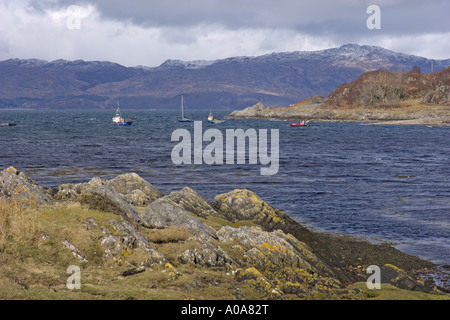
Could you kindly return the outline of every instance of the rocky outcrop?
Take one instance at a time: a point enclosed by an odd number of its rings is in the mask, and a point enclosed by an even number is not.
[[[403,270],[391,264],[387,264],[380,267],[381,284],[388,283],[402,289],[414,291],[427,292],[427,290],[423,284],[419,283],[416,279],[409,275]]]
[[[280,230],[270,232],[264,231],[259,227],[242,227],[236,228],[225,226],[217,232],[220,242],[235,242],[233,249],[240,252],[240,265],[251,267],[255,267],[259,270],[264,271],[275,271],[281,268],[300,268],[309,272],[329,276],[333,275],[326,266],[321,263],[308,246],[291,235],[287,234]]]
[[[22,199],[37,199],[44,203],[56,202],[61,205],[75,201],[89,208],[116,214],[117,219],[109,219],[107,225],[100,226],[93,218],[82,222],[86,230],[101,229],[101,236],[95,236],[103,247],[106,258],[126,265],[128,256],[138,249],[146,253],[140,262],[129,265],[130,269],[122,273],[122,277],[130,277],[160,266],[172,281],[184,276],[180,269],[187,268],[211,268],[227,273],[234,284],[244,284],[254,289],[261,296],[270,299],[279,299],[291,294],[303,298],[359,299],[365,296],[357,290],[347,290],[346,286],[357,281],[365,281],[368,277],[360,271],[366,266],[374,264],[382,266],[382,283],[389,283],[408,290],[430,291],[411,274],[411,269],[433,265],[401,252],[387,245],[376,245],[347,238],[316,233],[305,228],[279,210],[271,206],[250,190],[238,189],[219,195],[210,203],[188,187],[165,196],[155,188],[135,174],[122,175],[109,181],[94,178],[87,183],[72,185],[61,185],[54,197],[23,174],[10,167],[0,174],[1,196]],[[90,263],[88,256],[68,240],[64,240],[63,247],[84,263]],[[187,236],[175,236],[154,240],[150,235],[155,232],[166,233],[183,233]],[[140,193],[144,201],[138,201],[130,195]],[[169,244],[166,248],[168,255],[160,253],[165,241]],[[239,296],[246,296],[240,291]]]
[[[199,237],[208,239],[217,237],[214,229],[206,225],[184,210],[178,205],[169,199],[164,197],[156,200],[147,206],[143,215],[141,215],[141,220],[143,225],[148,228],[154,228],[163,229],[172,226],[177,226],[185,228],[194,235]]]
[[[119,236],[115,236],[105,230],[104,231],[105,235],[102,239],[102,244],[113,250],[121,252],[136,248],[142,248],[147,252],[148,258],[146,262],[141,265],[144,267],[151,267],[157,265],[169,266],[172,267],[168,260],[165,257],[152,247],[148,239],[132,224],[124,219],[119,220],[111,220],[109,225],[113,226],[114,230],[119,232]]]
[[[287,233],[290,233],[302,241],[310,241],[311,243],[315,240],[312,232],[305,228],[281,211],[269,205],[253,192],[246,189],[237,189],[226,193],[218,195],[214,198],[213,204],[221,217],[228,220],[236,222],[236,221],[249,220],[253,221],[265,230],[271,231],[279,229]]]
[[[254,220],[258,223],[263,224],[269,228],[273,225],[281,224],[285,224],[286,215],[280,211],[272,207],[265,202],[253,192],[245,189],[235,189],[237,190],[215,196],[213,204],[221,216],[230,221],[250,220]]]
[[[51,203],[51,198],[52,190],[41,187],[33,180],[31,179],[22,172],[13,167],[10,167],[0,172],[0,197],[12,198],[22,202],[25,207],[33,204],[41,205],[39,204]]]
[[[226,118],[239,119],[246,119],[250,118],[259,119],[278,119],[282,120],[289,119],[301,119],[305,118],[304,111],[305,110],[310,113],[313,109],[299,109],[296,107],[279,107],[277,108],[264,106],[261,102],[246,108],[242,110],[237,110],[233,112],[226,116]]]
[[[226,267],[233,270],[240,265],[224,250],[219,246],[210,241],[204,241],[201,243],[199,248],[188,249],[183,252],[178,256],[178,260],[180,263],[187,264],[204,267]]]
[[[339,295],[343,286],[334,276],[332,271],[320,261],[308,246],[291,235],[279,230],[268,232],[263,230],[259,227],[244,227],[234,228],[226,226],[218,231],[219,240],[224,246],[228,243],[233,244],[230,249],[240,267],[233,271],[237,281],[247,281],[271,298],[275,298],[287,294],[295,294],[302,296],[311,292],[333,295]]]
[[[180,273],[172,266],[166,258],[151,246],[149,240],[139,231],[139,226],[149,227],[138,212],[137,207],[146,205],[163,196],[163,194],[149,183],[135,173],[121,174],[112,180],[104,181],[96,176],[87,183],[73,184],[64,184],[59,186],[58,191],[55,195],[55,199],[59,201],[76,201],[93,209],[118,214],[120,218],[109,222],[119,235],[114,235],[104,229],[105,236],[102,239],[102,245],[106,247],[106,251],[107,255],[116,261],[121,262],[123,257],[136,248],[141,248],[147,252],[147,260],[142,262],[139,271],[140,272],[149,267],[160,265],[169,268],[171,274],[175,277]]]
[[[212,205],[191,188],[186,187],[178,191],[174,191],[168,194],[166,197],[176,203],[182,208],[188,212],[198,217],[202,218],[206,218],[209,216],[219,216],[219,215]]]
[[[214,205],[223,218],[232,221],[251,220],[267,231],[281,230],[285,233],[291,235],[308,246],[320,262],[341,283],[345,285],[359,281],[365,281],[367,277],[355,272],[357,266],[374,264],[379,265],[391,264],[404,269],[410,270],[431,267],[432,263],[404,253],[386,244],[374,244],[361,240],[356,240],[346,236],[316,233],[307,229],[279,210],[272,207],[266,203],[250,190],[238,189],[215,197]]]
[[[120,215],[130,221],[134,222],[141,223],[139,215],[135,207],[128,203],[123,195],[117,192],[106,186],[100,185],[84,189],[80,195],[78,196],[77,201],[87,205],[92,209],[110,212]]]
[[[113,190],[119,193],[124,195],[126,199],[131,205],[140,206],[144,206],[165,195],[148,182],[135,173],[128,173],[126,174],[122,174],[111,180],[104,182],[105,185],[109,187]]]
[[[232,118],[250,118],[265,117],[267,112],[270,108],[265,107],[263,103],[259,102],[258,103],[246,108],[242,110],[240,110],[234,111],[227,116],[227,117]]]
[[[75,199],[87,191],[95,187],[104,186],[122,195],[129,204],[136,206],[144,206],[158,198],[163,196],[163,193],[156,189],[155,187],[135,173],[129,173],[125,174],[122,174],[111,180],[105,181],[96,176],[87,183],[73,184],[63,184],[59,186],[59,190],[55,196],[56,199],[61,200],[70,200]]]

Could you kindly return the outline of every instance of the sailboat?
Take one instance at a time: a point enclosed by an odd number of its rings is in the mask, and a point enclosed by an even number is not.
[[[118,107],[114,116],[112,119],[111,124],[114,125],[130,125],[132,124],[132,120],[129,118],[123,118],[120,113],[120,107],[118,102]]]
[[[181,96],[181,119],[178,120],[178,122],[193,122],[193,120],[189,119],[184,117],[184,103],[183,96]]]

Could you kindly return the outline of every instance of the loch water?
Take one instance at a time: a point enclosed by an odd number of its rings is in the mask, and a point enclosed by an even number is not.
[[[135,172],[166,194],[188,186],[211,202],[216,195],[240,188],[246,188],[253,191],[271,205],[283,211],[305,226],[324,232],[336,232],[359,236],[375,241],[389,241],[402,251],[442,264],[450,264],[450,127],[371,125],[363,123],[329,122],[314,122],[308,127],[289,127],[289,122],[262,120],[228,120],[222,124],[211,125],[206,121],[209,111],[190,110],[186,116],[203,122],[203,131],[212,128],[219,129],[225,137],[226,129],[268,129],[269,136],[272,129],[279,129],[279,169],[277,174],[269,176],[260,175],[261,164],[206,164],[174,165],[171,158],[172,148],[179,143],[171,141],[171,135],[177,128],[184,128],[193,134],[193,123],[178,123],[179,111],[124,110],[123,114],[134,119],[131,126],[116,127],[109,124],[115,110],[71,111],[0,110],[0,123],[12,122],[18,124],[13,127],[0,127],[0,170],[13,166],[23,171],[42,186],[55,187],[61,184],[87,182],[95,175],[108,180],[122,173]],[[228,112],[215,112],[216,118],[223,118]]]

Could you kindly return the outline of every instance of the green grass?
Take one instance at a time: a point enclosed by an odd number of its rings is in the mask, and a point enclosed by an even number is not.
[[[89,209],[77,203],[62,203],[24,209],[21,204],[0,198],[0,299],[71,300],[147,299],[151,300],[184,299],[236,299],[237,292],[249,299],[258,300],[267,298],[266,294],[247,281],[239,281],[224,268],[203,268],[179,263],[176,256],[188,249],[192,249],[199,245],[183,228],[173,227],[162,230],[151,230],[140,227],[140,231],[150,240],[151,246],[166,257],[181,275],[174,278],[161,265],[130,276],[123,276],[125,271],[138,267],[147,259],[147,254],[143,249],[135,248],[118,253],[120,259],[115,260],[106,256],[105,249],[101,244],[105,228],[109,233],[117,234],[109,223],[109,219],[119,219],[118,215]],[[387,285],[378,291],[367,290],[364,284],[355,284],[349,288],[362,289],[368,299],[443,299],[449,296],[436,296],[402,290]],[[69,290],[65,284],[70,275],[66,271],[71,264],[81,268],[81,290]],[[216,229],[225,225],[238,226],[255,224],[249,220],[233,223],[217,217],[209,217],[201,220]],[[63,246],[64,239],[75,245],[89,262],[82,262]],[[221,244],[223,248],[232,255],[239,255],[232,242]],[[86,229],[86,221],[91,218],[98,224]],[[284,295],[284,299],[299,299],[295,294]],[[315,299],[322,296],[310,296]]]
[[[104,248],[100,243],[103,236],[101,226],[108,227],[108,232],[115,233],[108,223],[108,219],[119,219],[117,215],[88,209],[76,203],[50,205],[34,208],[23,209],[21,205],[0,198],[0,299],[56,299],[142,299],[234,299],[236,284],[231,275],[227,275],[222,268],[213,268],[205,269],[177,263],[176,256],[185,250],[194,246],[192,241],[186,241],[190,236],[183,228],[173,227],[163,230],[151,230],[142,228],[143,234],[147,236],[153,248],[168,258],[182,275],[174,280],[160,267],[149,269],[142,273],[126,277],[121,274],[126,271],[138,266],[147,256],[143,249],[135,248],[122,257],[121,263],[105,257]],[[69,290],[65,285],[70,275],[65,272],[70,265],[78,265],[81,270],[81,290]],[[65,239],[77,247],[90,262],[82,262],[61,244]],[[253,298],[263,298],[263,296],[243,282],[239,287]],[[99,224],[88,230],[82,223],[91,217]],[[218,219],[213,219],[218,226]]]

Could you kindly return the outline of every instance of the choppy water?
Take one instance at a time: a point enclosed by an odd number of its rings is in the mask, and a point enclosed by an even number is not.
[[[0,110],[0,122],[16,122],[17,127],[0,127],[0,170],[12,165],[19,168],[43,186],[54,186],[70,182],[87,182],[94,176],[110,179],[121,173],[136,172],[165,193],[189,186],[210,201],[214,196],[238,188],[247,188],[257,193],[263,200],[285,212],[301,223],[322,231],[339,232],[395,242],[398,249],[444,264],[450,264],[450,127],[364,125],[360,123],[313,123],[309,128],[290,128],[287,122],[259,120],[229,120],[223,124],[213,126],[205,122],[209,112],[192,110],[188,116],[196,120],[204,120],[203,129],[218,128],[225,134],[225,128],[280,129],[280,166],[278,174],[271,176],[260,176],[261,165],[174,165],[171,160],[171,150],[177,143],[171,141],[171,133],[178,128],[187,128],[192,132],[193,124],[175,123],[179,113],[171,111],[122,111],[135,120],[131,127],[114,127],[109,124],[114,111],[14,111]],[[217,112],[215,117],[222,117],[227,113]]]

